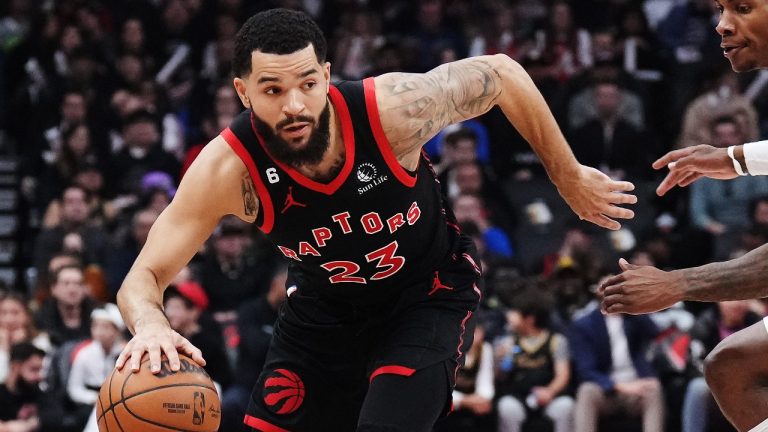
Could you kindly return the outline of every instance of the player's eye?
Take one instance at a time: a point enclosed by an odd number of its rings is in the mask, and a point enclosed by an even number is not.
[[[270,87],[266,89],[265,88],[265,93],[271,95],[276,95],[280,93],[281,91],[279,88],[275,87]]]
[[[746,14],[750,12],[752,10],[751,9],[748,5],[742,4],[741,4],[736,7],[736,9],[737,13],[742,14]]]
[[[317,83],[313,81],[309,81],[304,84],[304,88],[308,90],[309,90],[315,87]]]

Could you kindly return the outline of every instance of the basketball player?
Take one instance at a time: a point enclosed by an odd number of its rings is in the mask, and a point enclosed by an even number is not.
[[[240,30],[235,41],[234,86],[246,110],[204,149],[185,176],[172,203],[158,219],[118,295],[119,306],[134,337],[116,362],[137,371],[143,353],[148,351],[151,370],[158,371],[163,351],[174,369],[179,367],[177,349],[203,364],[202,353],[170,328],[161,310],[162,291],[215,228],[221,216],[232,214],[257,225],[291,262],[289,298],[279,313],[265,367],[253,391],[245,421],[249,428],[260,431],[430,431],[436,419],[450,409],[449,399],[463,351],[472,339],[472,316],[480,298],[478,261],[470,240],[461,234],[450,211],[444,207],[429,161],[422,155],[421,146],[446,125],[483,114],[497,104],[534,147],[565,200],[580,217],[612,230],[620,227],[615,218],[632,218],[633,211],[617,206],[636,202],[632,183],[613,181],[602,173],[577,163],[539,92],[523,69],[506,56],[483,56],[445,64],[425,74],[393,73],[354,82],[330,83],[330,64],[325,61],[326,42],[318,27],[303,13],[277,9],[253,15]]]
[[[666,308],[681,300],[706,301],[714,302],[768,297],[768,245],[764,245],[741,257],[730,261],[668,272],[649,266],[633,266],[622,259],[619,263],[623,273],[609,279],[599,289],[603,297],[602,308],[606,313],[648,313]],[[768,364],[765,360],[768,353],[768,319],[727,337],[708,356],[705,365],[705,377],[722,411],[739,431],[768,431]],[[704,145],[673,151],[656,161],[653,166],[657,169],[667,166],[671,170],[656,191],[661,196],[674,186],[686,186],[700,178],[732,179],[739,175],[768,175],[768,140],[734,147],[727,150]],[[716,2],[721,14],[717,29],[722,38],[721,46],[735,71],[739,72],[768,67],[768,0],[720,0]]]

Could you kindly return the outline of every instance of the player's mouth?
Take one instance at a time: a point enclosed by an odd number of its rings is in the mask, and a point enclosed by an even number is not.
[[[282,128],[283,133],[290,138],[297,138],[302,136],[310,127],[309,123],[295,123],[288,126]]]
[[[738,51],[744,47],[744,45],[738,45],[722,44],[721,47],[723,49],[723,53],[726,58],[730,58],[734,56]]]

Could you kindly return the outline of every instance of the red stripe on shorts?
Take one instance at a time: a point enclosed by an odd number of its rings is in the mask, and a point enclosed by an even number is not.
[[[245,414],[244,423],[248,426],[262,432],[291,432],[287,430],[279,427],[260,419],[247,415]]]
[[[369,381],[372,381],[376,376],[384,374],[391,374],[405,376],[410,376],[415,373],[415,369],[403,366],[397,365],[388,365],[386,366],[382,366],[376,369],[371,375]]]

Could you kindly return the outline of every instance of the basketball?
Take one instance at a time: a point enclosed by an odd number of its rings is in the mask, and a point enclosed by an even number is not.
[[[187,356],[179,353],[180,369],[176,372],[171,371],[167,358],[163,355],[160,373],[154,374],[150,371],[149,356],[145,354],[138,372],[133,373],[127,364],[122,370],[115,369],[102,385],[96,405],[99,432],[126,432],[131,431],[154,432],[179,431],[192,432],[213,432],[218,430],[221,416],[221,407],[219,397],[212,381],[204,369]]]

